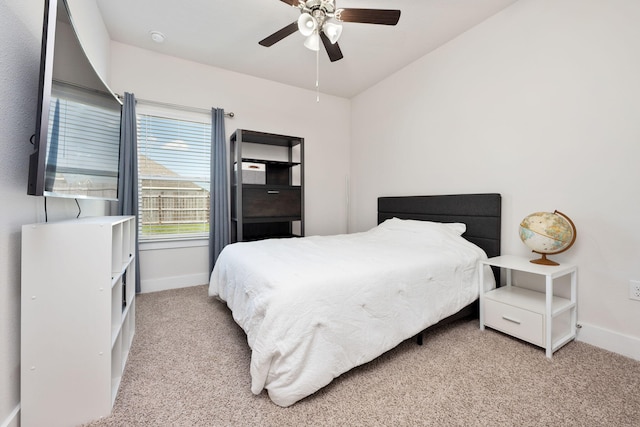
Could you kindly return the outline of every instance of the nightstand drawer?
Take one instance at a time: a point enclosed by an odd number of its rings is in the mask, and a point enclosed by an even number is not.
[[[484,301],[485,318],[484,321],[485,325],[501,331],[518,338],[539,346],[544,346],[544,330],[543,315],[507,304],[495,301],[488,298]]]

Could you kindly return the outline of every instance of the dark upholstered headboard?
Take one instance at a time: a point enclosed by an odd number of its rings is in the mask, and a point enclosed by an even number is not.
[[[379,197],[378,202],[378,224],[390,218],[426,220],[446,223],[459,222],[466,224],[466,231],[462,236],[483,249],[489,257],[500,255],[501,229],[501,194],[461,194],[459,195],[411,196],[401,197]],[[454,314],[427,328],[432,329],[467,316],[478,317],[478,300]],[[500,268],[493,268],[494,275],[497,283],[500,283]],[[422,344],[423,332],[417,335],[417,344]]]
[[[466,224],[466,231],[462,236],[483,249],[489,257],[500,255],[501,229],[501,194],[471,194],[449,195],[390,197],[378,197],[378,224],[389,218],[412,219],[449,223],[454,222],[460,222]]]

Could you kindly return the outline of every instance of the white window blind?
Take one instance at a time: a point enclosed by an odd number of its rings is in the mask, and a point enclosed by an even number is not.
[[[120,145],[120,107],[107,95],[54,81],[50,102],[49,129],[47,151],[47,169],[45,173],[45,191],[50,194],[63,195],[82,195],[117,199],[119,149]]]
[[[209,226],[210,161],[211,125],[203,117],[202,121],[179,119],[152,114],[137,114],[138,146],[140,234],[141,240],[166,239],[179,239],[208,236]]]

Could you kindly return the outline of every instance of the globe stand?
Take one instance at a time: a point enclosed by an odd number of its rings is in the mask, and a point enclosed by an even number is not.
[[[532,263],[542,265],[553,266],[557,266],[560,264],[556,262],[551,260],[546,257],[546,254],[541,254],[539,253],[541,255],[541,258],[532,260],[529,261]],[[535,252],[533,253],[538,253],[538,252],[533,251]]]

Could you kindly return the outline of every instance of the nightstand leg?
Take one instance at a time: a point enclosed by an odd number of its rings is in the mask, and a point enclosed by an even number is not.
[[[571,318],[570,322],[571,334],[574,340],[577,334],[577,269],[572,272],[570,276],[571,284],[571,303],[573,304],[573,308],[571,310]]]
[[[550,275],[546,275],[546,305],[545,312],[546,310],[545,323],[545,335],[546,353],[546,357],[551,358],[553,350],[552,333],[552,323],[553,325],[552,310],[553,286],[553,280]]]

